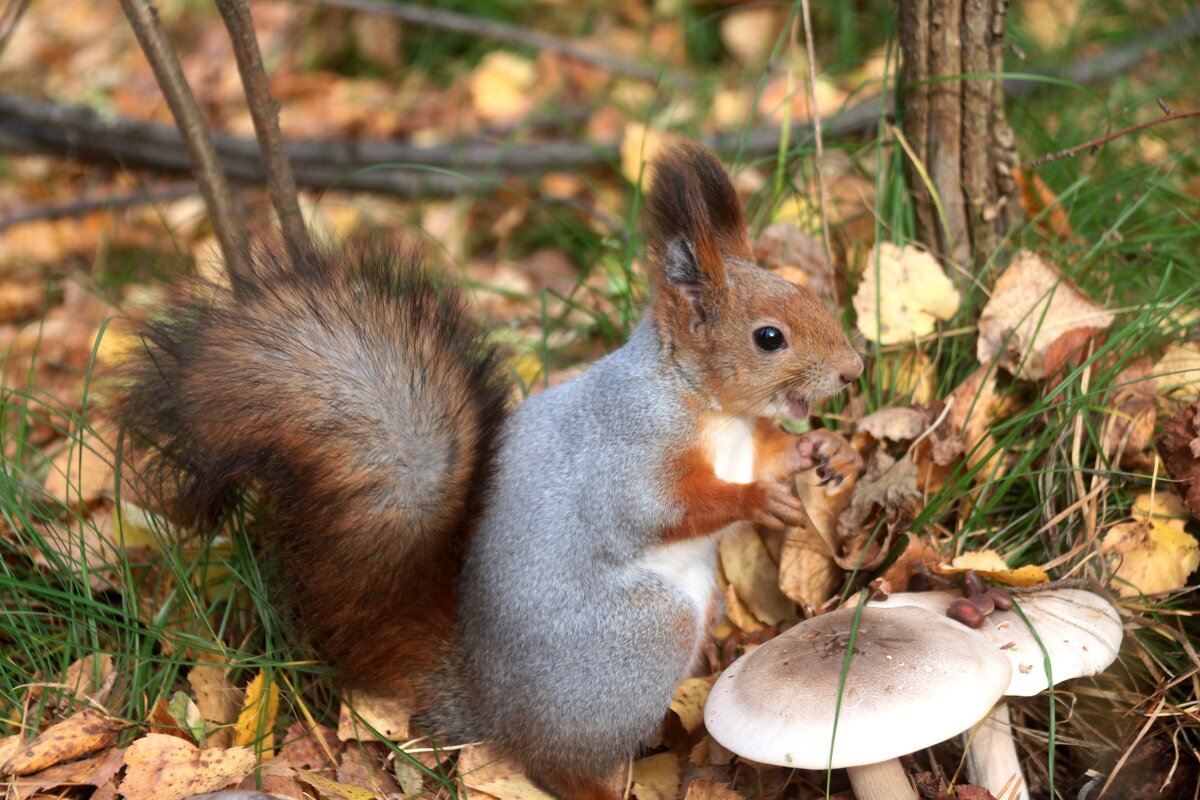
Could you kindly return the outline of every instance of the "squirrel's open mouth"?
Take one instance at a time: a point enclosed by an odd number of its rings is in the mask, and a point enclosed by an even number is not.
[[[808,402],[800,397],[795,393],[787,393],[787,400],[789,415],[794,419],[800,420],[807,418],[811,410]]]

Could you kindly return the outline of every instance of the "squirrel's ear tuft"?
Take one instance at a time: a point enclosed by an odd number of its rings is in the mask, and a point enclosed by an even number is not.
[[[671,144],[652,164],[651,181],[644,207],[650,258],[663,282],[694,301],[702,287],[712,291],[723,286],[725,279],[724,261],[726,256],[752,257],[743,211],[729,176],[718,159],[710,150],[696,143],[680,141]]]

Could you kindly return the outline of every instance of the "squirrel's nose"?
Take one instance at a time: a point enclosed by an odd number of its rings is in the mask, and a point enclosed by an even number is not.
[[[855,381],[861,376],[864,366],[861,357],[856,353],[849,351],[840,358],[838,364],[839,375],[845,384],[849,384]]]

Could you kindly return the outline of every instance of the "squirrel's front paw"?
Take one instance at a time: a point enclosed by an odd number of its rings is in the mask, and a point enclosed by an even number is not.
[[[760,481],[750,486],[754,494],[753,507],[747,517],[750,521],[771,529],[780,530],[790,526],[798,526],[804,524],[808,518],[801,503],[786,484],[779,482]]]
[[[815,468],[821,485],[832,483],[835,486],[839,485],[850,475],[861,470],[863,466],[862,459],[850,444],[840,435],[824,429],[818,429],[802,436],[795,446],[800,469]]]

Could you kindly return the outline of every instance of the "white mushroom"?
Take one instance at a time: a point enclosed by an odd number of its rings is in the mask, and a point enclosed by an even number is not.
[[[1094,593],[1067,588],[1027,594],[1017,599],[1029,625],[1013,610],[998,610],[987,615],[977,632],[997,647],[1012,663],[1011,680],[1003,694],[1015,697],[1031,696],[1046,690],[1051,685],[1044,665],[1048,654],[1054,684],[1074,678],[1098,674],[1116,659],[1123,633],[1119,615],[1109,602]],[[994,796],[1022,800],[1029,799],[1009,723],[1007,704],[1001,703],[976,729],[963,734],[967,748],[967,772],[970,782],[989,790]],[[883,601],[874,601],[868,605],[885,608],[917,607],[944,614],[950,603],[962,596],[955,591],[898,593]]]
[[[880,609],[865,606],[858,624],[848,671],[845,667],[856,608],[845,608],[804,621],[734,662],[715,683],[706,705],[705,720],[709,733],[727,749],[761,763],[817,770],[846,767],[858,800],[909,800],[916,795],[896,758],[958,734],[986,715],[1010,681],[1011,665],[996,647],[972,631],[936,613],[917,608]]]

